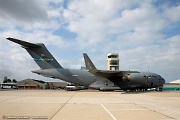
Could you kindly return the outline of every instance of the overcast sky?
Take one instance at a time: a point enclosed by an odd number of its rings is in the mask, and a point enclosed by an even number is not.
[[[66,68],[80,69],[84,64],[82,53],[87,53],[98,69],[107,69],[107,54],[111,52],[115,52],[119,53],[120,59],[120,70],[129,70],[148,71],[157,73],[166,79],[167,82],[180,79],[180,4],[179,0],[97,0],[19,0],[0,0],[0,78],[1,80],[6,76],[11,79],[15,79],[20,80],[28,78],[39,79],[47,81],[55,81],[54,79],[46,78],[32,73],[30,71],[40,69],[37,65],[26,51],[18,45],[6,40],[7,37],[12,37],[35,43],[44,43],[61,65]]]

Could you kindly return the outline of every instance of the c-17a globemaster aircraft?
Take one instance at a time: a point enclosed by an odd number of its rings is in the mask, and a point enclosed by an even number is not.
[[[34,73],[47,77],[60,79],[68,82],[73,83],[76,85],[82,85],[91,88],[102,90],[128,90],[139,89],[143,89],[147,90],[149,88],[154,88],[162,86],[165,82],[164,78],[163,78],[159,75],[155,73],[148,72],[128,71],[118,71],[104,70],[100,70],[96,69],[96,68],[86,53],[83,54],[85,60],[86,68],[87,69],[66,69],[61,66],[51,54],[47,49],[44,44],[40,43],[31,43],[13,38],[7,38],[7,39],[20,45],[27,50],[27,52],[31,55],[33,59],[38,65],[41,69],[39,70],[31,71]]]

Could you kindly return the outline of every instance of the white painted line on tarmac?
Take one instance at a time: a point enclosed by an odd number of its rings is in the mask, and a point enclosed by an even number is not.
[[[107,110],[106,108],[102,103],[101,105],[104,109],[113,119],[114,120],[118,120],[111,114],[113,113],[109,112],[108,108]]]

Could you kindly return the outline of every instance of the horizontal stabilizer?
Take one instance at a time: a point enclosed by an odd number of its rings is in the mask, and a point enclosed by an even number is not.
[[[52,55],[48,50],[43,43],[37,43],[39,44],[33,43],[31,43],[17,39],[13,38],[8,37],[10,38],[6,38],[9,40],[20,45],[27,50],[27,51],[31,56],[33,59],[38,65],[41,69],[57,68],[62,68],[62,67]]]
[[[32,47],[30,48],[35,47],[43,47],[40,45],[31,43],[17,39],[13,38],[8,37],[10,38],[6,38],[9,40],[23,46],[24,47]]]

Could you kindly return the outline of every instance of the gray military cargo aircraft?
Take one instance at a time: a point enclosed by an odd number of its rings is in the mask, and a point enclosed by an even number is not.
[[[13,38],[7,38],[7,39],[20,45],[27,50],[27,51],[31,56],[41,69],[33,71],[32,72],[42,76],[59,79],[78,85],[82,85],[87,87],[96,89],[101,90],[126,90],[141,89],[156,88],[162,86],[165,82],[164,78],[163,78],[159,75],[155,73],[148,72],[128,71],[121,71],[101,70],[97,69],[92,62],[86,53],[83,54],[86,66],[86,69],[67,69],[62,67],[47,49],[44,44],[40,43],[31,43]]]

